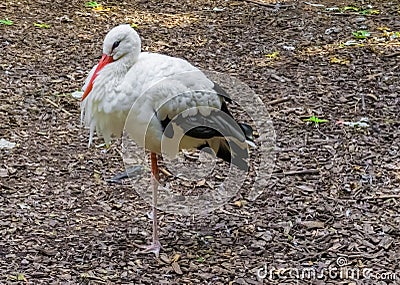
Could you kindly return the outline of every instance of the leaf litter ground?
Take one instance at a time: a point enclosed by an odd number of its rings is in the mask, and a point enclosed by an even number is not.
[[[262,284],[400,284],[400,135],[399,112],[400,44],[396,32],[400,31],[400,7],[395,2],[369,1],[374,13],[362,12],[370,7],[347,8],[353,3],[332,1],[306,2],[287,2],[277,5],[261,1],[142,1],[128,2],[110,1],[102,3],[103,9],[94,10],[80,1],[6,1],[0,4],[0,19],[11,20],[13,25],[1,25],[0,92],[1,137],[17,144],[14,149],[1,149],[0,174],[0,283],[57,284]],[[161,213],[161,240],[164,247],[160,261],[149,255],[138,255],[132,242],[145,243],[150,237],[151,223],[146,214],[149,207],[129,185],[110,185],[104,180],[124,169],[118,142],[107,151],[102,148],[87,148],[87,131],[79,126],[79,101],[69,95],[79,89],[87,73],[100,56],[103,37],[111,27],[126,22],[137,25],[145,50],[182,57],[202,68],[228,73],[251,86],[264,102],[271,116],[277,136],[275,149],[276,157],[273,174],[263,194],[254,203],[243,200],[247,185],[224,207],[206,216],[187,217]],[[339,121],[356,122],[368,117],[368,128],[358,128],[335,123]],[[347,268],[359,273],[368,268],[375,278],[345,274]],[[312,116],[329,121],[316,126],[304,122]],[[318,277],[296,276],[295,269],[300,273],[309,270],[320,273]],[[369,31],[369,36],[364,39],[353,37],[359,31]]]

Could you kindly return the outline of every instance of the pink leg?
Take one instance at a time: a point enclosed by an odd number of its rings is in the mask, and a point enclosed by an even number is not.
[[[153,197],[153,204],[152,208],[153,212],[153,232],[152,243],[148,246],[143,246],[135,244],[137,246],[145,249],[142,251],[139,252],[141,253],[146,253],[153,252],[156,256],[158,259],[160,249],[161,247],[158,236],[157,213],[157,206],[158,186],[159,174],[157,162],[157,154],[155,153],[151,153],[151,163],[152,175]]]

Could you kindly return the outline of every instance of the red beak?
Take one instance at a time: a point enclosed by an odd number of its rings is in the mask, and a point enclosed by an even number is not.
[[[88,85],[81,99],[82,102],[88,95],[91,91],[93,87],[93,83],[99,71],[105,66],[110,63],[113,62],[113,57],[106,54],[103,54],[103,55],[93,75],[90,80]]]

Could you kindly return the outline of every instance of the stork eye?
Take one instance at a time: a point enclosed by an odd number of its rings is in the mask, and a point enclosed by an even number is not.
[[[121,41],[116,41],[113,43],[112,50],[113,50],[119,46],[120,42]]]

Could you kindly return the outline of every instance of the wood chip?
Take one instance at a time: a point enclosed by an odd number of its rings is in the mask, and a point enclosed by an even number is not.
[[[8,177],[8,170],[3,168],[0,168],[0,177],[1,177],[3,178]]]
[[[301,225],[306,227],[310,229],[319,228],[323,228],[325,227],[325,223],[324,222],[316,221],[304,221],[299,223],[301,224]]]
[[[382,247],[387,250],[392,244],[394,240],[389,236],[384,236],[380,242],[378,246]]]

